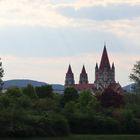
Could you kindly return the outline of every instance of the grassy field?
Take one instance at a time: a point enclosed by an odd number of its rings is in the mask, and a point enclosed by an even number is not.
[[[25,138],[21,138],[17,139],[19,138],[14,139],[12,138],[12,140],[136,140],[140,140],[140,135],[72,135],[68,137],[49,138],[29,138],[23,139]],[[11,139],[0,139],[1,140],[11,140]]]

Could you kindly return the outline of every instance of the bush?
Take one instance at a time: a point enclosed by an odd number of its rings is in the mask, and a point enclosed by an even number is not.
[[[98,98],[101,103],[102,106],[105,107],[113,107],[117,108],[123,105],[124,105],[124,100],[123,95],[120,94],[109,88],[107,88]]]
[[[67,103],[71,101],[76,101],[79,97],[79,95],[76,89],[71,87],[69,87],[65,89],[63,97],[61,101],[61,102],[63,106]]]
[[[6,93],[9,97],[18,97],[22,96],[22,93],[20,89],[16,87],[11,87],[13,88],[9,88]]]
[[[47,97],[52,98],[53,96],[53,90],[51,85],[43,85],[45,86],[37,87],[35,88],[37,95],[39,98],[43,98]]]
[[[69,126],[66,120],[62,115],[49,113],[50,114],[48,114],[45,116],[41,116],[36,119],[35,120],[35,124],[34,122],[35,128],[35,130],[37,134],[37,136],[66,136],[70,134],[69,127]]]
[[[92,117],[88,116],[78,116],[80,117],[72,118],[70,121],[70,126],[71,130],[73,133],[86,134],[117,134],[119,133],[120,125],[118,121],[113,119],[114,118],[100,116],[96,116]]]

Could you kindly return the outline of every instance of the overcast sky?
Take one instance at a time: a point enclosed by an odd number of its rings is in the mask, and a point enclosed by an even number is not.
[[[116,81],[123,85],[130,84],[129,75],[136,61],[140,60],[140,0],[0,0],[0,54],[5,72],[4,80],[15,79],[31,79],[51,83],[64,84],[65,76],[69,64],[72,64],[72,69],[75,75],[75,81],[79,82],[79,75],[84,63],[89,77],[89,81],[93,84],[95,77],[95,66],[96,62],[100,63],[100,61],[104,45],[104,42],[106,42],[109,58],[111,63],[114,62],[116,67]]]

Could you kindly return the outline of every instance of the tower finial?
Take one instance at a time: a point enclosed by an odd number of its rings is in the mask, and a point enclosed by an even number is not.
[[[104,47],[106,47],[106,41],[104,41]]]
[[[96,67],[94,68],[98,69],[98,63],[96,61]]]
[[[114,69],[115,68],[114,63],[113,61],[112,65],[112,69]]]

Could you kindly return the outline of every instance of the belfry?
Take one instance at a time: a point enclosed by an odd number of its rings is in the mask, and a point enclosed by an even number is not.
[[[95,69],[95,82],[94,82],[96,86],[96,88],[102,90],[106,88],[111,84],[115,84],[116,83],[115,80],[115,67],[113,62],[111,67],[110,64],[106,48],[106,46],[104,46],[104,48],[100,64],[99,68],[97,63]]]

